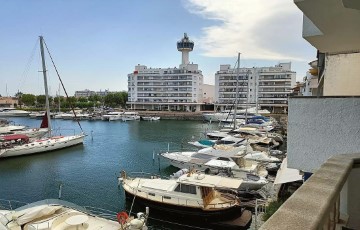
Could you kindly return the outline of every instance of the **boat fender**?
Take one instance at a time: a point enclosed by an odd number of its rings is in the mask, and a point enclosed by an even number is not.
[[[117,219],[120,224],[125,224],[127,219],[129,218],[128,214],[125,212],[119,212],[117,215]]]

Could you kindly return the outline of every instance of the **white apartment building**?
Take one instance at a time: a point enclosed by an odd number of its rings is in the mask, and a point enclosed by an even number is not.
[[[291,92],[291,88],[295,85],[296,77],[296,73],[291,70],[291,63],[281,63],[272,67],[239,68],[239,74],[237,68],[233,68],[229,65],[220,65],[220,70],[215,73],[215,91],[216,93],[215,106],[223,110],[227,107],[237,104],[239,107],[256,106],[256,104],[263,109],[268,109],[272,112],[287,112],[287,105],[288,97]],[[236,104],[236,95],[238,99]]]
[[[92,91],[88,89],[84,89],[86,90],[75,91],[74,97],[75,96],[76,98],[83,97],[89,97],[96,94],[95,91]]]
[[[204,84],[203,85],[202,89],[203,93],[203,102],[206,103],[210,104],[214,103],[215,99],[215,87],[214,85]]]
[[[199,70],[197,64],[190,64],[189,59],[189,52],[193,50],[194,44],[185,33],[183,38],[177,43],[177,47],[178,51],[182,52],[182,62],[179,66],[179,68],[149,68],[144,65],[137,65],[132,73],[128,74],[128,106],[133,109],[160,110],[199,111],[202,103],[203,105],[203,92],[202,94],[203,76],[201,70]]]
[[[105,96],[110,93],[114,93],[116,92],[111,92],[108,90],[103,90],[105,91],[99,90],[101,91],[95,91],[97,92],[88,89],[84,89],[86,90],[77,91],[76,90],[74,95],[76,98],[83,97],[87,97],[85,98],[96,95],[101,96]]]

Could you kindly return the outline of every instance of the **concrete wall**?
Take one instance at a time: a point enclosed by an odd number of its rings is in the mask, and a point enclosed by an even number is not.
[[[203,97],[202,102],[207,103],[214,103],[215,99],[215,87],[214,85],[204,84],[202,85]]]
[[[313,172],[331,156],[336,154],[351,153],[359,152],[360,140],[360,124],[359,120],[360,116],[360,97],[326,97],[322,98],[310,97],[303,97],[299,98],[289,98],[288,137],[287,151],[288,153],[288,167],[302,170],[306,172]]]
[[[350,53],[352,54],[347,54],[327,55],[326,58],[325,65],[324,92],[323,96],[341,96],[356,95],[360,95],[360,53]]]

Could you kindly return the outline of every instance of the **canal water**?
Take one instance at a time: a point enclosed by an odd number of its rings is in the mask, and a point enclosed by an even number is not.
[[[155,154],[161,151],[188,150],[195,149],[186,143],[191,140],[203,137],[206,130],[217,129],[215,124],[210,125],[197,121],[186,121],[162,120],[157,122],[139,121],[122,122],[118,121],[111,122],[101,121],[81,121],[81,126],[87,135],[83,145],[52,152],[19,157],[0,159],[0,199],[15,200],[28,203],[51,198],[58,198],[59,184],[62,184],[62,199],[83,206],[91,206],[117,212],[125,209],[129,210],[130,205],[125,203],[123,188],[118,187],[117,177],[122,169],[128,172],[144,172],[160,174],[167,176],[178,170],[160,159],[160,162]],[[73,128],[77,133],[81,131],[76,122],[65,120],[52,120],[54,130],[60,127],[67,130],[62,132],[74,133]],[[184,227],[149,219],[150,229],[184,229]],[[27,118],[10,118],[17,124],[27,125],[31,127],[39,127],[41,120]],[[166,219],[166,212],[163,217]]]

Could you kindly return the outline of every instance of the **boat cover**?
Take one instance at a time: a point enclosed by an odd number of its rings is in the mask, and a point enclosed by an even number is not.
[[[38,206],[20,211],[14,213],[13,217],[16,221],[18,225],[22,225],[27,223],[33,220],[37,219],[41,217],[50,215],[56,213],[54,212],[63,207],[61,206],[55,206],[45,205],[42,205]]]
[[[218,176],[208,175],[202,174],[194,173],[190,175],[188,174],[182,175],[178,180],[179,183],[185,184],[189,184],[199,186],[217,188],[223,188],[238,189],[243,181],[243,180],[236,178],[229,178]]]
[[[20,139],[27,142],[28,140],[29,142],[29,137],[25,135],[21,134],[15,134],[13,135],[9,135],[0,137],[0,141],[9,141],[16,140]]]

